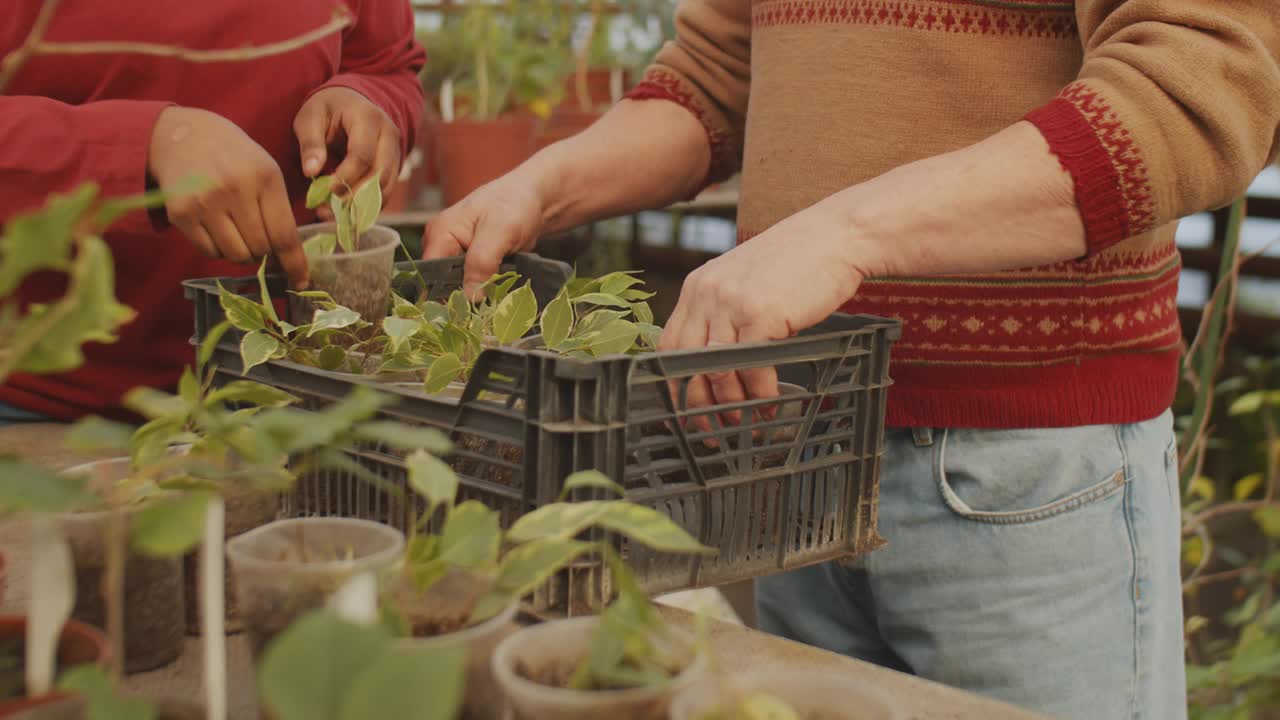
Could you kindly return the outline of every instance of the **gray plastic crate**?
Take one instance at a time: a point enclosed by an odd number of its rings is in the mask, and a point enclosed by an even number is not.
[[[501,513],[504,525],[531,509],[556,500],[564,478],[576,470],[597,469],[625,485],[629,499],[665,513],[719,554],[697,559],[622,546],[645,588],[653,593],[722,584],[866,553],[884,544],[876,528],[890,344],[899,337],[900,324],[880,318],[838,314],[794,338],[770,343],[581,360],[562,358],[552,353],[501,348],[485,351],[460,397],[431,396],[418,388],[276,360],[253,369],[247,377],[300,395],[306,408],[319,409],[347,393],[354,384],[372,385],[396,396],[397,402],[382,412],[387,419],[439,428],[452,438],[455,450],[447,459],[460,476],[462,498],[480,500]],[[285,504],[288,514],[365,517],[405,528],[419,508],[343,472],[304,477]],[[701,374],[773,365],[791,388],[772,421],[751,415],[765,400],[688,409],[683,401],[688,380]],[[585,563],[536,594],[535,608],[574,612],[610,591],[596,563]],[[255,278],[222,278],[187,281],[187,295],[195,304],[197,341],[223,317],[217,296],[217,279],[230,290],[257,297]],[[530,255],[517,255],[505,266],[531,280],[541,307],[569,277],[569,266]],[[352,448],[350,455],[397,488],[406,488],[403,458],[377,447]],[[456,259],[416,262],[436,299],[460,286],[462,262]],[[240,377],[237,335],[228,332],[214,354],[219,383]],[[736,409],[750,420],[736,426],[721,423],[720,416]],[[697,432],[687,420],[700,416],[710,421],[710,432]],[[269,278],[272,295],[283,295],[283,279]],[[400,286],[402,294],[415,296],[413,284]]]

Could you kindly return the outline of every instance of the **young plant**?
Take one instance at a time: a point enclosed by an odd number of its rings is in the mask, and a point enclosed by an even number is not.
[[[320,233],[306,240],[303,245],[304,251],[309,259],[333,254],[337,246],[347,253],[355,251],[359,238],[376,223],[382,208],[382,197],[378,177],[375,173],[355,190],[343,183],[341,195],[335,191],[334,184],[336,180],[332,175],[320,176],[311,183],[306,198],[306,208],[314,209],[324,205],[329,205],[335,219],[336,233]]]
[[[473,500],[455,505],[458,477],[448,465],[423,451],[408,457],[409,484],[426,503],[406,548],[403,569],[415,596],[392,599],[411,604],[432,603],[432,588],[452,572],[460,571],[468,577],[462,602],[453,604],[449,625],[435,628],[446,632],[481,623],[501,613],[580,557],[593,555],[616,556],[610,542],[579,539],[588,530],[606,530],[658,551],[695,554],[714,553],[659,511],[622,500],[602,500],[552,503],[520,517],[504,534],[500,527],[498,513]],[[579,489],[603,489],[623,495],[624,490],[598,471],[581,471],[566,478],[562,498]],[[439,511],[443,518],[438,534],[424,530]],[[412,623],[392,615],[402,632],[413,632]],[[406,608],[391,607],[403,614]]]

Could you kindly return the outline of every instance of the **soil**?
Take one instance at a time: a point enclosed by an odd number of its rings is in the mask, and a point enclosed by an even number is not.
[[[20,636],[0,638],[0,702],[26,696],[25,675],[25,636]]]
[[[247,637],[253,657],[258,658],[272,640],[306,612],[323,607],[333,589],[326,583],[317,583],[305,586],[297,583],[287,588],[263,588],[253,596],[253,601],[241,608],[240,616],[243,629]]]
[[[178,558],[153,558],[131,553],[127,556],[123,597],[125,672],[132,673],[155,669],[173,662],[180,656],[185,635],[185,609],[182,565]],[[76,568],[76,583],[77,595],[72,617],[97,628],[106,628],[106,621],[102,587],[104,575],[103,568],[82,566],[77,557]]]
[[[550,687],[567,689],[569,685],[576,668],[576,662],[555,662],[533,670],[527,665],[521,662],[516,665],[515,671],[518,676],[535,683]],[[614,685],[607,685],[592,688],[592,691],[606,691],[634,689],[630,686]]]
[[[470,478],[489,481],[508,487],[520,487],[519,474],[509,468],[466,457],[450,457],[446,462],[460,475]],[[523,448],[518,446],[464,434],[456,442],[458,446],[475,455],[496,457],[505,462],[521,466],[523,459]]]
[[[279,505],[279,495],[275,493],[245,493],[226,497],[224,538],[229,539],[274,520],[278,513]],[[200,565],[198,551],[183,556],[186,633],[196,637],[201,634]],[[224,588],[225,629],[228,634],[238,633],[242,629],[235,601],[234,579],[228,562],[224,558]]]
[[[329,293],[336,303],[357,312],[368,322],[377,324],[388,314],[392,277],[392,266],[368,261],[343,262],[340,247],[331,258],[315,259],[311,264],[310,289]],[[310,299],[290,295],[290,313],[295,325],[309,323],[317,307]],[[359,249],[364,249],[380,241],[377,237],[366,234],[360,238]]]

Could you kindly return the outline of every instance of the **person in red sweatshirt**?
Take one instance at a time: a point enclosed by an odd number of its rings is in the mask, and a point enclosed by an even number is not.
[[[263,46],[294,39],[346,16],[347,25],[297,49],[252,60],[205,62],[135,53],[33,55],[20,67],[0,97],[0,222],[44,204],[48,196],[94,181],[106,196],[125,196],[172,187],[195,175],[207,180],[197,193],[171,197],[162,211],[127,215],[105,235],[114,255],[119,300],[139,313],[114,344],[88,344],[83,368],[54,376],[13,375],[0,389],[0,424],[44,419],[71,420],[89,413],[119,416],[119,397],[134,386],[170,387],[193,356],[189,343],[193,314],[180,286],[183,279],[252,272],[262,256],[273,255],[296,288],[307,285],[307,269],[296,227],[316,219],[303,203],[309,178],[332,171],[352,185],[378,173],[385,192],[394,180],[420,120],[424,100],[418,76],[426,55],[415,40],[413,16],[408,0],[223,0],[161,11],[145,0],[61,0],[44,37],[47,42],[129,42],[208,50]],[[0,18],[0,58],[23,46],[45,0],[10,0]],[[59,276],[36,276],[19,289],[21,302],[38,302],[55,297],[65,288]]]

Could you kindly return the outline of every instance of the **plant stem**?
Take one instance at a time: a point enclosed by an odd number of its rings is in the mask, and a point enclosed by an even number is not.
[[[481,121],[489,121],[489,82],[487,56],[487,46],[482,41],[477,47],[475,54],[477,81],[477,119]]]
[[[0,95],[4,94],[5,90],[17,72],[40,44],[55,14],[59,0],[45,0],[29,33],[22,46],[5,57],[0,63]]]

